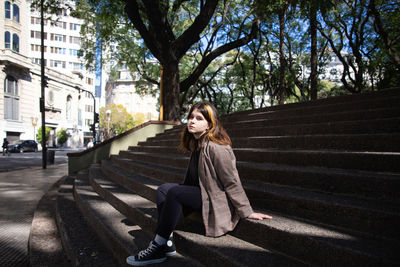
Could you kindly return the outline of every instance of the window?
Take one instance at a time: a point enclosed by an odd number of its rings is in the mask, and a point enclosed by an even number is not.
[[[17,34],[13,34],[12,49],[13,50],[17,52],[19,52],[19,38]]]
[[[70,30],[74,30],[75,31],[80,30],[80,25],[79,24],[71,23],[70,24]]]
[[[82,126],[82,110],[80,109],[78,109],[78,125],[81,126]]]
[[[69,55],[74,56],[78,56],[80,54],[79,50],[75,49],[69,49]]]
[[[83,70],[83,64],[79,63],[71,62],[69,62],[69,67],[70,69],[79,70]]]
[[[11,48],[10,39],[11,39],[10,36],[10,32],[6,31],[5,34],[5,48],[9,48],[7,49]]]
[[[39,31],[31,31],[31,38],[41,39],[39,38],[41,38],[41,32]],[[47,32],[44,32],[44,39],[47,40]]]
[[[87,78],[86,76],[86,84],[91,85],[93,85],[93,79],[91,78]]]
[[[63,35],[55,34],[51,34],[51,40],[55,39],[54,40],[54,41],[63,42]]]
[[[5,1],[5,17],[6,19],[10,19],[11,17],[11,5],[9,1]]]
[[[70,36],[70,43],[79,44],[80,44],[80,38],[78,37]]]
[[[67,120],[71,119],[71,111],[72,97],[70,95],[67,97],[66,110],[66,118]]]
[[[31,61],[33,61],[33,63],[38,64],[40,65],[41,63],[41,59],[39,58],[35,58]],[[47,61],[45,58],[44,63],[44,65],[47,66]]]
[[[5,119],[14,120],[18,120],[19,116],[19,104],[18,89],[18,85],[17,81],[14,77],[10,76],[7,76],[4,82],[4,117]]]
[[[64,61],[54,60],[50,60],[50,67],[61,68],[66,68],[66,62]]]
[[[89,105],[85,105],[85,112],[93,112],[93,106]]]
[[[36,17],[31,17],[31,24],[39,24],[40,26],[41,22],[41,19]],[[47,24],[47,20],[45,18],[44,20],[44,26],[48,25]]]
[[[13,5],[13,20],[17,21],[15,22],[20,22],[20,14],[18,5],[14,4]]]
[[[67,28],[67,24],[66,22],[58,21],[54,23],[53,26],[56,27],[65,29]]]

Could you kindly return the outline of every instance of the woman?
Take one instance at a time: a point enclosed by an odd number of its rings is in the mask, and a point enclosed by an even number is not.
[[[167,257],[175,254],[175,246],[173,245],[172,234],[179,219],[182,209],[201,212],[206,236],[217,237],[225,234],[234,229],[240,218],[246,218],[258,220],[273,218],[265,214],[253,212],[240,180],[236,167],[236,160],[231,147],[231,142],[229,137],[219,121],[217,110],[214,106],[208,103],[197,103],[192,106],[188,114],[188,125],[182,130],[180,149],[191,152],[191,157],[183,185],[169,183],[161,185],[157,191],[158,225],[156,229],[156,236],[147,249],[143,250],[136,255],[127,258],[127,264],[139,266],[166,261]]]

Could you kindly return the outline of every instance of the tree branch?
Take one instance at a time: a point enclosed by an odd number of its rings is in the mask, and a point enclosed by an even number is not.
[[[204,57],[200,63],[192,73],[191,75],[190,75],[180,83],[180,91],[183,92],[188,91],[189,87],[196,83],[196,82],[200,76],[208,66],[214,59],[228,51],[233,50],[231,49],[237,48],[246,44],[256,37],[258,30],[259,20],[257,19],[252,23],[252,28],[250,34],[242,38],[223,45],[214,50]]]
[[[206,28],[213,15],[218,3],[218,0],[207,0],[201,8],[199,15],[195,19],[191,26],[179,37],[172,44],[173,49],[175,55],[178,60],[183,56],[184,56],[188,49],[195,43],[200,40],[200,35],[202,31]]]
[[[134,26],[138,31],[143,39],[146,45],[154,56],[160,61],[162,60],[160,52],[161,51],[160,47],[155,46],[157,43],[155,38],[149,31],[146,27],[140,15],[139,10],[138,4],[136,0],[123,0],[126,4],[125,9],[129,18],[132,22]]]

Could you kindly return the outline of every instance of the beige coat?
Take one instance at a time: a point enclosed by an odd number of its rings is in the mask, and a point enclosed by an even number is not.
[[[217,144],[209,140],[203,147],[200,152],[198,168],[199,179],[199,183],[201,191],[202,201],[202,216],[205,228],[206,236],[210,236],[215,237],[220,236],[234,229],[240,218],[247,218],[253,211],[241,183],[236,167],[236,159],[230,146]]]

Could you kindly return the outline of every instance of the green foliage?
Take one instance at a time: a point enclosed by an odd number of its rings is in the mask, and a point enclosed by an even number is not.
[[[63,145],[68,139],[70,135],[69,134],[66,129],[62,129],[57,132],[57,142],[59,145]]]
[[[100,108],[100,118],[99,123],[101,128],[103,128],[107,133],[108,128],[111,136],[115,134],[120,134],[134,127],[135,125],[132,115],[127,112],[125,108],[121,105],[110,104],[104,107]],[[107,110],[111,110],[110,117],[109,121],[107,115]]]
[[[42,141],[42,126],[40,126],[37,132],[36,139],[38,143],[41,143]],[[51,129],[52,130],[50,127],[45,127],[45,141],[47,142],[49,138],[50,134]]]
[[[311,67],[311,51],[317,51],[318,98],[390,87],[400,86],[400,26],[400,2],[377,0],[372,1],[360,0],[343,1],[263,0],[248,1],[230,0],[219,1],[213,17],[199,36],[199,41],[193,44],[179,61],[179,77],[181,84],[197,70],[202,73],[189,88],[182,89],[178,97],[182,114],[194,101],[205,100],[213,102],[222,114],[240,110],[260,107],[281,102],[306,101],[310,99],[311,84],[310,73],[305,71]],[[160,81],[160,60],[150,52],[142,37],[134,27],[124,9],[126,1],[118,0],[103,1],[97,0],[79,0],[73,15],[84,20],[81,30],[82,42],[82,54],[87,67],[93,68],[95,60],[95,36],[101,36],[104,62],[111,60],[116,62],[111,70],[111,79],[118,79],[118,66],[123,64],[138,77],[136,87],[137,93],[156,95]],[[166,18],[176,39],[190,27],[198,14],[200,5],[205,1],[159,1],[162,12],[167,14]],[[218,57],[212,59],[204,70],[198,70],[199,64],[219,47],[247,34],[256,16],[262,19],[257,38],[246,45],[229,51]],[[330,58],[334,53],[347,55],[339,59],[340,64],[346,68],[340,83],[331,84],[321,80],[328,79],[323,76]],[[60,0],[46,0],[45,5],[47,11],[54,14],[67,7],[62,5]],[[311,26],[314,18],[319,28],[317,47],[311,47]],[[145,26],[149,28],[150,21],[145,12],[144,1],[137,1]],[[380,30],[377,26],[379,21],[382,26]],[[373,13],[373,2],[377,13]],[[34,0],[33,5],[41,2]],[[280,33],[284,30],[282,39]]]

